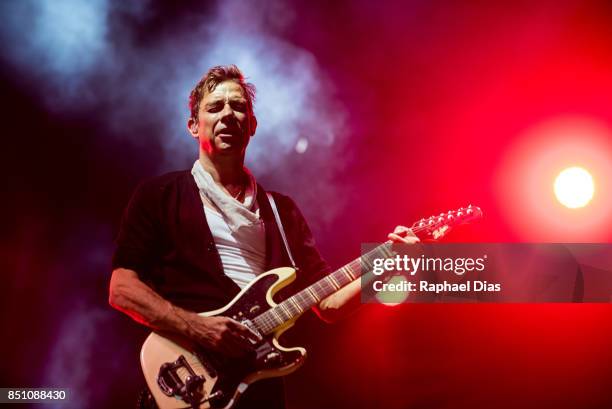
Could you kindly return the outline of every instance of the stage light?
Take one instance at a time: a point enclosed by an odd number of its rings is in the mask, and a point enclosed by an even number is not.
[[[594,184],[591,174],[583,168],[575,166],[563,170],[556,178],[554,184],[554,190],[556,198],[560,203],[569,208],[578,208],[586,206],[590,202],[593,197],[594,191]]]
[[[300,137],[302,138],[299,138],[295,146],[295,151],[300,154],[304,154],[308,147],[308,141],[306,138]]]
[[[603,189],[600,181],[612,179],[612,131],[606,124],[594,118],[570,116],[559,116],[533,125],[525,130],[508,149],[500,163],[495,185],[499,205],[503,215],[520,240],[525,241],[564,242],[606,242],[612,239],[612,234],[609,227],[612,223],[612,196]]]

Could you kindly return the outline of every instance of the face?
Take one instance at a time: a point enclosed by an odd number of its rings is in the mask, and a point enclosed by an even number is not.
[[[243,156],[251,136],[255,133],[256,123],[255,117],[250,115],[248,104],[244,91],[239,84],[233,81],[226,81],[217,85],[213,91],[205,94],[200,103],[197,123],[193,119],[189,120],[188,127],[193,136],[199,139],[201,151],[210,156],[219,155],[239,155]]]

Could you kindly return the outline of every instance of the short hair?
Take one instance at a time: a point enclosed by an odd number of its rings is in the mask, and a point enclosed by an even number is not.
[[[254,116],[253,106],[255,99],[255,86],[251,83],[246,82],[245,78],[240,69],[235,64],[223,66],[215,66],[209,69],[207,73],[203,76],[190,93],[189,99],[190,117],[194,120],[198,121],[198,116],[200,103],[206,92],[211,92],[221,83],[230,80],[236,82],[243,89],[247,102],[249,114]]]

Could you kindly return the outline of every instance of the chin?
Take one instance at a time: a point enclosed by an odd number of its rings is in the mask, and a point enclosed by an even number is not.
[[[238,156],[242,155],[244,151],[241,147],[233,146],[222,146],[224,147],[219,147],[216,149],[216,153],[225,156]]]

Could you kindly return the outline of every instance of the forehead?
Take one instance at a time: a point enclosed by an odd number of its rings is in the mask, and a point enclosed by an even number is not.
[[[238,99],[245,100],[245,93],[243,89],[239,84],[232,80],[228,80],[220,83],[211,91],[204,94],[202,101],[206,102],[229,99],[234,100]]]

